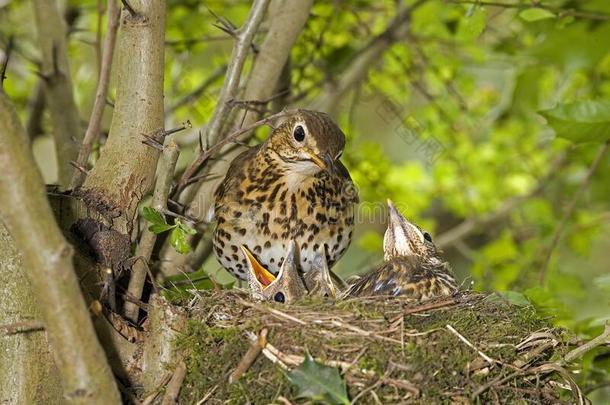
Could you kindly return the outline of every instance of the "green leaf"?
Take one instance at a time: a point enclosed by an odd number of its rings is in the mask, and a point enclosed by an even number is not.
[[[153,224],[167,224],[163,216],[158,211],[151,207],[143,207],[142,212],[142,217],[144,217],[147,221],[152,223]]]
[[[300,366],[287,374],[287,378],[297,388],[297,397],[302,398],[308,398],[314,400],[323,401],[330,404],[349,404],[346,385],[336,368],[326,366],[315,361],[308,352]]]
[[[540,114],[547,119],[548,123],[554,130],[557,136],[570,140],[577,143],[588,142],[603,142],[610,139],[610,100],[602,100],[594,101],[590,100],[565,104],[561,104],[551,109],[540,111]]]
[[[197,231],[192,227],[178,219],[179,220],[176,220],[177,225],[179,226],[182,231],[189,235],[195,235]]]
[[[496,293],[500,296],[512,304],[521,307],[525,307],[531,305],[530,301],[528,299],[524,294],[514,291],[507,290],[507,291]],[[498,299],[498,295],[493,294],[487,297],[492,301]]]
[[[546,9],[541,8],[537,7],[532,7],[534,8],[529,8],[525,9],[518,14],[524,20],[528,22],[532,22],[547,19],[557,17],[554,13]]]
[[[189,253],[191,251],[191,247],[186,239],[186,233],[178,226],[173,229],[170,235],[170,243],[172,246],[178,253],[185,254]]]
[[[152,232],[156,234],[159,234],[167,231],[171,229],[175,228],[175,225],[163,224],[152,224],[148,229]]]

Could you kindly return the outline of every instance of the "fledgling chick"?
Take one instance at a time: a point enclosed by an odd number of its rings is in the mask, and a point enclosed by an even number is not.
[[[384,262],[364,275],[348,288],[343,296],[347,297],[380,295],[387,296],[403,296],[421,301],[436,297],[453,295],[457,290],[457,285],[448,263],[442,260],[435,246],[429,233],[422,230],[401,215],[392,202],[388,199],[389,222],[384,237]]]
[[[271,301],[271,300],[282,303],[293,303],[307,294],[307,290],[297,268],[297,263],[295,251],[296,249],[294,241],[289,241],[284,260],[277,276],[275,276],[259,263],[252,253],[243,245],[240,246],[247,262],[247,277],[249,285],[251,289],[253,298],[260,300]]]
[[[316,295],[326,297],[336,298],[337,294],[337,289],[333,280],[332,273],[327,264],[326,257],[326,249],[323,245],[322,251],[315,255],[311,264],[311,270],[303,275],[304,282],[309,295]]]

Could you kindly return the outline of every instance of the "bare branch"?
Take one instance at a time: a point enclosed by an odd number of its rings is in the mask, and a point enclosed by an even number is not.
[[[540,273],[540,284],[544,284],[553,252],[558,244],[563,232],[574,212],[577,204],[580,198],[585,192],[589,186],[591,178],[599,166],[608,151],[610,145],[610,141],[606,141],[605,144],[600,147],[595,158],[581,182],[578,189],[569,203],[555,231],[554,236],[548,248],[545,256],[545,260],[542,265]]]
[[[228,102],[236,98],[242,70],[252,42],[268,6],[269,0],[255,0],[253,5],[243,26],[240,30],[234,46],[232,55],[218,101],[217,106],[205,130],[205,136],[213,145],[220,138],[222,129],[228,118],[230,113],[231,107]],[[195,175],[201,166],[204,160],[204,154],[200,153],[196,160],[185,172],[180,180],[178,188],[182,189],[187,182],[189,178]]]
[[[74,97],[67,52],[67,43],[65,22],[58,9],[55,0],[33,0],[38,37],[38,41],[42,56],[41,75],[44,83],[47,106],[50,112],[58,166],[58,183],[65,188],[69,185],[73,170],[69,162],[77,159],[81,137],[80,118]]]
[[[89,123],[76,161],[77,167],[85,167],[92,148],[99,135],[110,80],[113,56],[120,13],[115,0],[108,0],[107,13],[107,32],[104,44],[97,89]],[[80,170],[76,169],[73,174],[70,186],[73,189],[81,185],[85,178],[85,174]]]
[[[159,162],[159,169],[151,206],[157,211],[162,212],[167,206],[167,200],[172,184],[175,167],[179,156],[179,148],[171,138],[163,150],[162,156]],[[142,259],[136,261],[131,270],[131,274],[127,291],[129,295],[139,300],[141,297],[147,274],[147,263],[150,259],[157,236],[146,227],[143,231],[140,242],[137,246],[135,255]],[[125,316],[134,322],[137,322],[139,310],[139,306],[132,302],[125,302]]]

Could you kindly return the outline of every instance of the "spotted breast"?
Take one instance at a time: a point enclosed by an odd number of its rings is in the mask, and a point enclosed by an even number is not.
[[[247,248],[266,269],[276,275],[280,270],[289,241],[293,240],[296,244],[296,257],[301,272],[308,272],[317,253],[325,251],[329,267],[344,254],[350,243],[354,224],[354,212],[358,197],[348,172],[339,159],[345,144],[344,134],[327,114],[312,111],[300,110],[275,129],[265,142],[244,152],[233,161],[227,174],[216,193],[215,216],[217,220],[213,241],[216,257],[227,270],[240,279],[246,279],[247,262],[240,250],[241,245]]]

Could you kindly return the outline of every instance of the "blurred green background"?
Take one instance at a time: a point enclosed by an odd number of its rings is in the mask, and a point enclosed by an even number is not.
[[[588,173],[610,130],[610,3],[606,0],[551,0],[540,3],[505,0],[496,2],[424,0],[412,15],[408,34],[388,48],[359,84],[348,91],[331,111],[349,137],[343,159],[359,189],[362,202],[354,242],[335,270],[345,276],[365,271],[382,258],[381,245],[385,222],[385,198],[394,200],[406,216],[433,234],[463,284],[477,290],[497,290],[519,303],[528,300],[561,326],[569,327],[585,339],[596,335],[610,316],[610,158],[603,156],[589,179]],[[245,1],[168,1],[166,43],[166,129],[190,119],[194,127],[176,136],[182,150],[179,166],[184,169],[197,151],[197,131],[210,119],[222,81],[222,67],[229,59],[233,40],[213,25],[215,19],[210,10],[239,26],[244,20],[251,4]],[[371,39],[383,32],[398,11],[414,1],[318,1],[291,55],[291,106],[306,107],[317,101],[323,87],[340,79]],[[30,2],[4,0],[0,2],[0,47],[5,49],[10,37],[15,41],[4,87],[27,124],[40,78],[36,75],[38,55]],[[88,118],[97,81],[96,37],[98,29],[98,2],[91,0],[65,2],[68,12],[71,72],[83,122]],[[53,183],[56,169],[51,138],[44,122],[30,132],[37,159],[47,182]],[[589,353],[581,378],[601,382],[610,367],[608,347]],[[212,257],[203,266],[207,272],[228,281]],[[191,99],[184,98],[207,81],[204,93]],[[601,402],[610,391],[601,387],[595,393]],[[548,122],[539,111],[553,109]],[[266,136],[267,130],[260,130],[253,144]],[[110,115],[107,108],[104,127],[109,127]],[[573,202],[574,212],[563,218]],[[111,87],[110,101],[114,99],[115,89]]]

